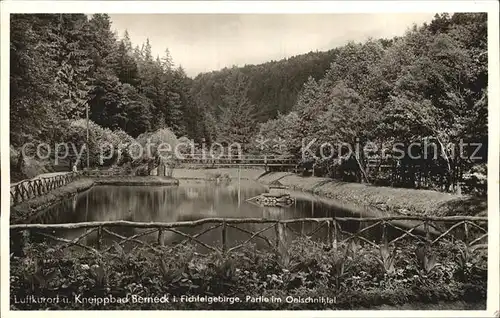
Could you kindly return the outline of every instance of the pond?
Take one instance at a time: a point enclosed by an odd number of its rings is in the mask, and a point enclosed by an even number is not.
[[[74,223],[78,222],[123,220],[139,222],[166,222],[189,221],[213,217],[240,218],[295,219],[308,217],[312,218],[338,216],[352,216],[356,214],[371,216],[369,210],[359,209],[354,213],[351,206],[346,206],[335,201],[322,199],[311,194],[295,191],[287,191],[296,201],[289,207],[264,207],[246,200],[269,190],[255,181],[242,180],[240,185],[236,182],[219,183],[181,180],[179,186],[116,186],[98,185],[52,207],[32,219],[28,223]],[[233,228],[228,228],[227,240],[231,246],[249,238],[249,234]],[[204,234],[199,239],[208,244],[216,245],[221,239],[221,230],[217,229]],[[292,228],[289,234],[302,232],[311,233],[317,225],[311,223],[297,224],[287,225]],[[183,241],[184,237],[166,230],[162,238],[164,244]],[[349,222],[341,224],[344,231],[352,232],[369,225],[365,222]],[[84,229],[58,231],[57,236],[73,239],[84,233]],[[132,228],[114,227],[112,231],[123,236],[130,236],[143,231]],[[270,225],[268,224],[242,224],[237,226],[253,233]],[[177,228],[183,232],[193,235],[210,226],[209,224],[196,227]],[[381,237],[380,229],[374,228],[365,234],[372,238]],[[324,241],[327,237],[327,230],[324,226],[315,236]],[[95,245],[96,235],[90,235],[82,241],[88,245]],[[272,239],[276,232],[271,229],[262,234]],[[156,235],[151,234],[141,239],[152,241],[157,241]],[[256,239],[258,246],[265,244],[264,240]],[[110,243],[109,236],[105,243]]]

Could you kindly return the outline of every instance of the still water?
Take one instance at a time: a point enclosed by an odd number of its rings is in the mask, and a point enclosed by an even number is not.
[[[334,201],[327,201],[306,193],[289,191],[295,202],[292,206],[284,208],[280,207],[263,207],[246,200],[269,190],[255,181],[243,180],[239,187],[237,182],[217,184],[213,182],[183,181],[177,186],[114,186],[98,185],[85,192],[76,195],[72,198],[52,207],[30,220],[30,223],[71,223],[91,221],[104,221],[123,220],[139,222],[165,222],[188,221],[211,217],[289,219],[311,217],[352,216],[354,212],[351,206],[347,207]],[[227,239],[230,246],[249,238],[248,234],[233,228],[228,228]],[[221,228],[200,235],[200,240],[208,244],[217,245],[221,239]],[[109,228],[121,236],[130,236],[145,230],[130,228]],[[174,233],[166,231],[161,239],[164,244],[181,241],[185,239]],[[63,236],[69,239],[73,239],[84,233],[84,228],[67,231],[59,231],[57,236]],[[310,232],[317,226],[311,223],[306,223],[303,229],[301,224],[288,225],[296,232]],[[254,232],[270,225],[268,224],[242,224],[238,227]],[[349,232],[355,231],[361,226],[368,225],[355,222],[342,224],[342,229]],[[212,225],[207,224],[194,228],[178,228],[184,232],[193,235]],[[95,245],[96,233],[83,239],[84,244]],[[326,239],[327,231],[325,227],[316,234],[317,239]],[[271,239],[276,235],[274,229],[262,233]],[[141,239],[156,242],[157,236],[152,234]],[[370,212],[359,208],[356,214],[370,216]],[[264,240],[256,239],[255,243],[259,246],[265,244]],[[371,236],[379,236],[378,229],[371,231]],[[110,237],[106,237],[104,243],[110,244]],[[288,236],[293,235],[291,230]]]

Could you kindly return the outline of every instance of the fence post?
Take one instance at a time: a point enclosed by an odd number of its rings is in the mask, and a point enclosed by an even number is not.
[[[241,202],[241,167],[242,166],[238,165],[238,207],[240,206]]]
[[[467,221],[464,221],[464,241],[465,245],[468,249],[469,246],[468,243],[469,239],[468,241],[469,234]]]
[[[227,250],[227,225],[225,219],[222,223],[222,254],[225,255]]]
[[[387,242],[387,230],[386,223],[384,220],[382,223],[382,244],[386,244]]]
[[[11,250],[13,254],[20,257],[24,256],[24,250],[25,246],[29,243],[30,238],[30,234],[29,230],[26,230],[22,231],[16,231],[12,234],[11,235]]]
[[[287,237],[286,230],[287,224],[285,223],[280,223],[280,231],[282,235],[283,239],[282,242],[283,240],[283,246],[287,247]]]
[[[301,237],[304,237],[305,236],[304,221],[302,221],[301,224]]]
[[[100,250],[102,245],[102,226],[99,226],[97,230],[97,249]]]
[[[429,227],[428,221],[426,218],[424,222],[425,240],[425,246],[427,250],[430,248],[430,243],[431,243]]]

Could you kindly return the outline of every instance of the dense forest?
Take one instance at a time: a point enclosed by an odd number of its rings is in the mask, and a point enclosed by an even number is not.
[[[374,182],[409,187],[433,188],[448,191],[460,191],[459,184],[465,177],[485,175],[488,137],[487,132],[487,14],[464,14],[437,15],[431,23],[409,30],[405,35],[390,42],[371,40],[362,44],[352,43],[342,47],[324,77],[318,81],[311,77],[305,84],[292,111],[262,125],[259,132],[269,139],[281,137],[288,143],[287,151],[296,154],[303,138],[316,138],[321,141],[366,145],[368,141],[374,143],[381,149],[387,148],[391,154],[393,144],[402,143],[406,154],[401,160],[380,160],[374,166],[363,153],[339,161],[337,156],[317,163],[330,175],[346,180],[362,182]],[[470,144],[460,156],[459,142]],[[407,147],[414,142],[420,142],[420,147]],[[317,153],[321,150],[316,147],[313,151]],[[415,158],[426,153],[427,157]],[[471,145],[481,144],[480,148]],[[380,169],[383,163],[386,169]]]
[[[181,67],[176,65],[166,47],[164,56],[152,56],[150,43],[132,44],[127,33],[120,35],[113,33],[110,17],[105,14],[36,14],[11,16],[10,128],[12,149],[17,150],[26,142],[85,142],[85,125],[82,121],[88,104],[92,124],[91,149],[105,139],[117,144],[162,129],[168,129],[178,137],[184,136],[197,142],[241,142],[247,152],[281,153],[301,158],[302,140],[318,139],[310,151],[318,154],[321,142],[360,144],[375,143],[381,148],[390,148],[393,143],[433,142],[439,145],[431,149],[436,155],[429,158],[393,160],[359,155],[340,159],[333,154],[329,159],[315,160],[318,173],[349,181],[459,191],[459,182],[467,175],[485,175],[487,147],[487,15],[482,13],[437,14],[432,22],[411,28],[402,36],[392,39],[372,39],[362,43],[349,43],[326,52],[315,52],[257,65],[227,68],[189,78]],[[463,159],[450,144],[456,145],[461,141],[483,145],[475,155],[483,158],[478,160]],[[286,147],[258,144],[257,140],[279,140]],[[427,152],[429,147],[411,148],[418,153]],[[469,157],[474,148],[466,148]]]
[[[11,24],[11,141],[14,146],[18,146],[31,139],[50,140],[63,137],[71,120],[85,117],[86,103],[90,105],[90,119],[97,124],[111,130],[121,130],[134,138],[145,132],[169,126],[178,135],[194,135],[204,133],[195,129],[203,127],[194,123],[200,121],[195,114],[201,114],[202,110],[197,110],[189,92],[191,80],[186,75],[182,67],[175,67],[167,48],[163,57],[152,57],[150,41],[134,48],[126,32],[121,40],[111,30],[111,22],[109,16],[102,14],[93,15],[90,19],[84,14],[32,14],[26,15],[13,15]]]

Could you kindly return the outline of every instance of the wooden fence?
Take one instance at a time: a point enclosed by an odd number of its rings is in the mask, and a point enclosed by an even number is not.
[[[54,176],[37,178],[26,180],[24,180],[10,186],[10,204],[11,206],[19,204],[27,200],[46,194],[50,191],[65,185],[79,178],[83,174],[80,172],[71,172],[63,174]]]
[[[157,247],[164,244],[163,235],[169,231],[184,239],[179,244],[193,242],[210,251],[226,254],[258,240],[271,249],[276,250],[289,243],[291,238],[303,237],[313,239],[322,230],[322,241],[331,247],[335,247],[340,243],[347,243],[352,240],[380,247],[383,241],[390,246],[408,239],[414,243],[432,246],[445,238],[464,242],[468,246],[486,248],[487,244],[487,218],[462,216],[440,217],[396,216],[378,218],[337,217],[329,218],[307,218],[284,220],[276,220],[257,218],[209,218],[192,221],[165,223],[151,223],[124,221],[85,222],[66,224],[18,224],[10,226],[11,237],[22,241],[10,241],[18,247],[23,244],[26,238],[38,236],[61,243],[63,248],[70,246],[77,246],[96,253],[111,250],[116,243],[121,246],[125,244],[141,245],[157,252]],[[64,238],[53,235],[58,230],[75,230],[79,228],[83,232],[73,239]],[[245,234],[246,239],[238,242],[228,240],[228,231],[231,229]],[[117,228],[135,228],[134,234],[126,237],[111,230]],[[374,239],[364,235],[371,229],[380,229],[381,237]],[[209,241],[203,240],[202,236],[219,229],[219,233],[215,233],[219,239]],[[349,221],[361,225],[355,232],[349,232],[344,228]],[[87,245],[81,239],[94,234],[94,243]],[[114,244],[103,244],[104,235],[114,240]],[[196,234],[188,234],[180,229],[190,228],[196,230]],[[406,222],[412,226],[401,227],[400,222]],[[249,229],[242,225],[256,225]],[[149,240],[139,238],[149,236]],[[393,235],[388,235],[391,229]]]
[[[224,155],[216,156],[197,154],[184,154],[182,158],[178,158],[177,161],[182,164],[212,166],[261,166],[266,168],[269,167],[291,167],[295,168],[298,164],[298,160],[296,158],[289,156],[265,155]]]

